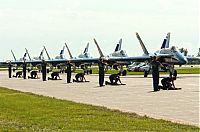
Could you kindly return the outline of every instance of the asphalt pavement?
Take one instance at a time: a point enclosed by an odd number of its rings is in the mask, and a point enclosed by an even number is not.
[[[179,75],[175,83],[176,87],[182,90],[162,90],[157,92],[153,92],[152,84],[152,80],[151,76],[145,78],[139,75],[133,75],[129,76],[121,77],[122,82],[127,85],[121,85],[115,86],[107,85],[103,87],[98,87],[98,75],[86,75],[86,80],[91,82],[77,83],[66,83],[66,74],[61,74],[62,80],[49,80],[44,82],[40,79],[31,79],[13,78],[9,79],[7,72],[3,71],[4,72],[0,72],[0,86],[25,92],[29,92],[41,95],[53,97],[60,99],[70,100],[72,101],[100,106],[104,106],[111,109],[116,109],[125,112],[132,112],[136,113],[140,115],[146,115],[153,118],[169,120],[175,122],[200,126],[200,118],[199,114],[200,108],[200,103],[199,99],[200,95],[199,82],[199,74],[189,74]],[[106,75],[105,80],[109,81],[108,80],[108,75]],[[167,75],[161,75],[162,78]]]

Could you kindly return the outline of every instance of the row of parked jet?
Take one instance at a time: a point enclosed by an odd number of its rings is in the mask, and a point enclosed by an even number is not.
[[[166,37],[165,37],[160,49],[153,53],[149,53],[149,52],[146,48],[139,34],[137,33],[136,32],[136,36],[143,50],[143,55],[131,57],[127,55],[125,51],[121,49],[122,43],[122,39],[120,39],[118,44],[117,44],[115,49],[114,52],[108,55],[104,55],[96,39],[93,40],[96,45],[100,55],[100,57],[94,58],[90,56],[88,52],[89,44],[89,42],[87,45],[85,49],[84,48],[84,52],[77,57],[73,57],[71,53],[67,44],[65,42],[65,45],[58,56],[55,57],[55,59],[50,58],[50,57],[45,46],[44,47],[41,52],[39,56],[32,59],[31,58],[29,54],[27,48],[24,57],[19,60],[18,61],[14,55],[13,51],[11,51],[13,55],[14,59],[14,61],[1,62],[1,64],[21,65],[25,63],[30,64],[34,66],[42,64],[43,60],[45,60],[45,62],[50,64],[54,66],[60,65],[64,65],[64,66],[68,63],[72,64],[74,66],[88,65],[97,64],[101,62],[107,66],[111,66],[115,69],[121,68],[125,65],[129,65],[133,63],[134,62],[143,62],[147,64],[150,64],[152,57],[154,56],[158,57],[160,62],[166,67],[170,68],[174,66],[175,65],[182,65],[187,64],[188,60],[186,56],[179,52],[175,46],[169,47],[170,39],[170,33],[168,33]],[[65,48],[67,49],[70,57],[69,59],[64,58],[64,52]],[[45,59],[43,55],[44,52],[46,52],[48,59]],[[26,59],[27,55],[29,59]]]

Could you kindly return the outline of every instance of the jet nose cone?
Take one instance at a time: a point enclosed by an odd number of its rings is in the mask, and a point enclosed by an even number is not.
[[[187,64],[188,62],[187,58],[185,56],[182,60],[182,64]]]
[[[185,64],[189,63],[188,62],[187,58],[184,58]]]

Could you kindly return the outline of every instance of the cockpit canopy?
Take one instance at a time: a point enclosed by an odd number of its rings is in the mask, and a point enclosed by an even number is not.
[[[177,48],[174,46],[173,45],[170,49],[173,51],[177,51]]]
[[[177,51],[177,48],[174,46],[173,46],[170,48],[162,49],[156,53],[165,54],[171,54]]]
[[[121,50],[120,53],[122,56],[126,56],[126,52],[123,50]]]

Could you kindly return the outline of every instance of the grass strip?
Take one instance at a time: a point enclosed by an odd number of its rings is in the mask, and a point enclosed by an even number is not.
[[[144,116],[143,117],[133,113],[123,113],[117,110],[110,110],[104,107],[100,107],[96,106],[82,104],[69,101],[36,95],[29,93],[25,93],[0,87],[0,131],[138,131],[173,132],[190,132],[188,131],[198,132],[200,129],[194,126],[184,125],[167,121],[154,119]]]

